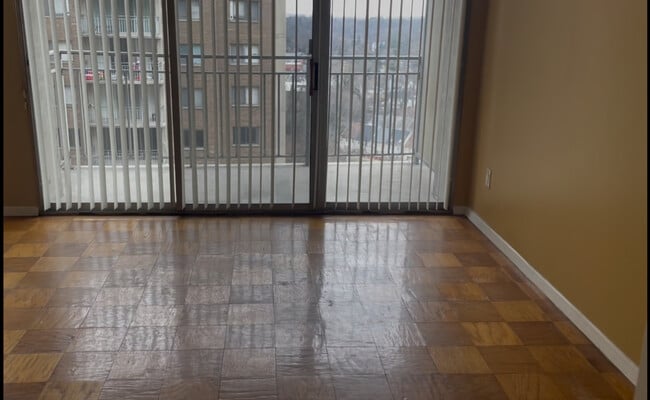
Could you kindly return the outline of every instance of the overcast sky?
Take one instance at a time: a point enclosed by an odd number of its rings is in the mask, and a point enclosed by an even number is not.
[[[370,9],[369,13],[370,18],[379,16],[387,18],[389,16],[391,8],[391,0],[356,0],[356,9],[358,18],[365,18],[366,10],[366,5],[368,2]],[[421,16],[423,3],[428,0],[392,0],[392,14],[393,18],[399,17],[400,11],[400,1],[403,2],[402,12],[404,17],[410,17],[411,13],[411,3],[413,8],[412,12],[414,17]],[[332,8],[332,15],[336,17],[342,17],[345,11],[345,17],[353,17],[355,9],[355,0],[331,0]],[[294,15],[296,12],[296,5],[297,3],[298,14],[307,15],[312,15],[312,0],[286,0],[286,9],[287,15]]]

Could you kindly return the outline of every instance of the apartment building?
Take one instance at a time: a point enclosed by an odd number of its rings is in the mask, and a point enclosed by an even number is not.
[[[160,19],[163,14],[162,1],[132,1],[126,13],[123,1],[54,1],[54,13],[49,12],[49,0],[41,0],[41,11],[45,17],[51,64],[61,81],[65,113],[58,116],[69,131],[70,160],[88,163],[88,154],[97,153],[101,147],[106,162],[122,160],[124,151],[129,159],[150,157],[166,159],[169,154],[169,140],[165,76],[169,72],[164,47],[165,38]],[[229,158],[232,162],[252,156],[267,157],[286,154],[292,148],[287,148],[285,119],[286,85],[292,81],[281,74],[286,69],[284,59],[263,59],[262,54],[285,54],[284,18],[284,3],[276,1],[233,1],[220,3],[215,9],[215,2],[200,0],[175,2],[179,80],[180,125],[185,158],[195,156],[216,162],[218,157]]]

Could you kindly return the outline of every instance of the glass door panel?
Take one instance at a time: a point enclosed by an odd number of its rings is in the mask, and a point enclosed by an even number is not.
[[[312,6],[300,1],[244,0],[176,1],[176,38],[178,50],[180,109],[183,207],[187,209],[217,209],[293,207],[310,203],[310,144],[309,137],[311,116],[308,80],[309,43],[312,33]]]

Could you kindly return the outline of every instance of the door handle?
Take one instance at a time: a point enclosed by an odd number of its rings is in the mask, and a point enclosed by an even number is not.
[[[313,61],[313,59],[309,59],[309,72],[310,76],[309,81],[310,79],[309,88],[309,95],[312,96],[318,89],[318,63]]]

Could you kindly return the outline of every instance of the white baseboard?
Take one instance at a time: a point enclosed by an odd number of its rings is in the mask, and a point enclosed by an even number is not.
[[[468,207],[454,207],[454,215],[457,211],[465,211],[465,215],[521,272],[538,287],[545,296],[575,324],[586,337],[590,339],[593,343],[632,383],[636,385],[639,371],[639,367],[609,339],[583,314],[532,266],[506,241],[475,212]]]
[[[7,217],[10,216],[12,217],[17,216],[39,216],[39,211],[38,207],[25,207],[19,206],[15,207],[9,206],[5,206],[3,212],[3,216]]]

